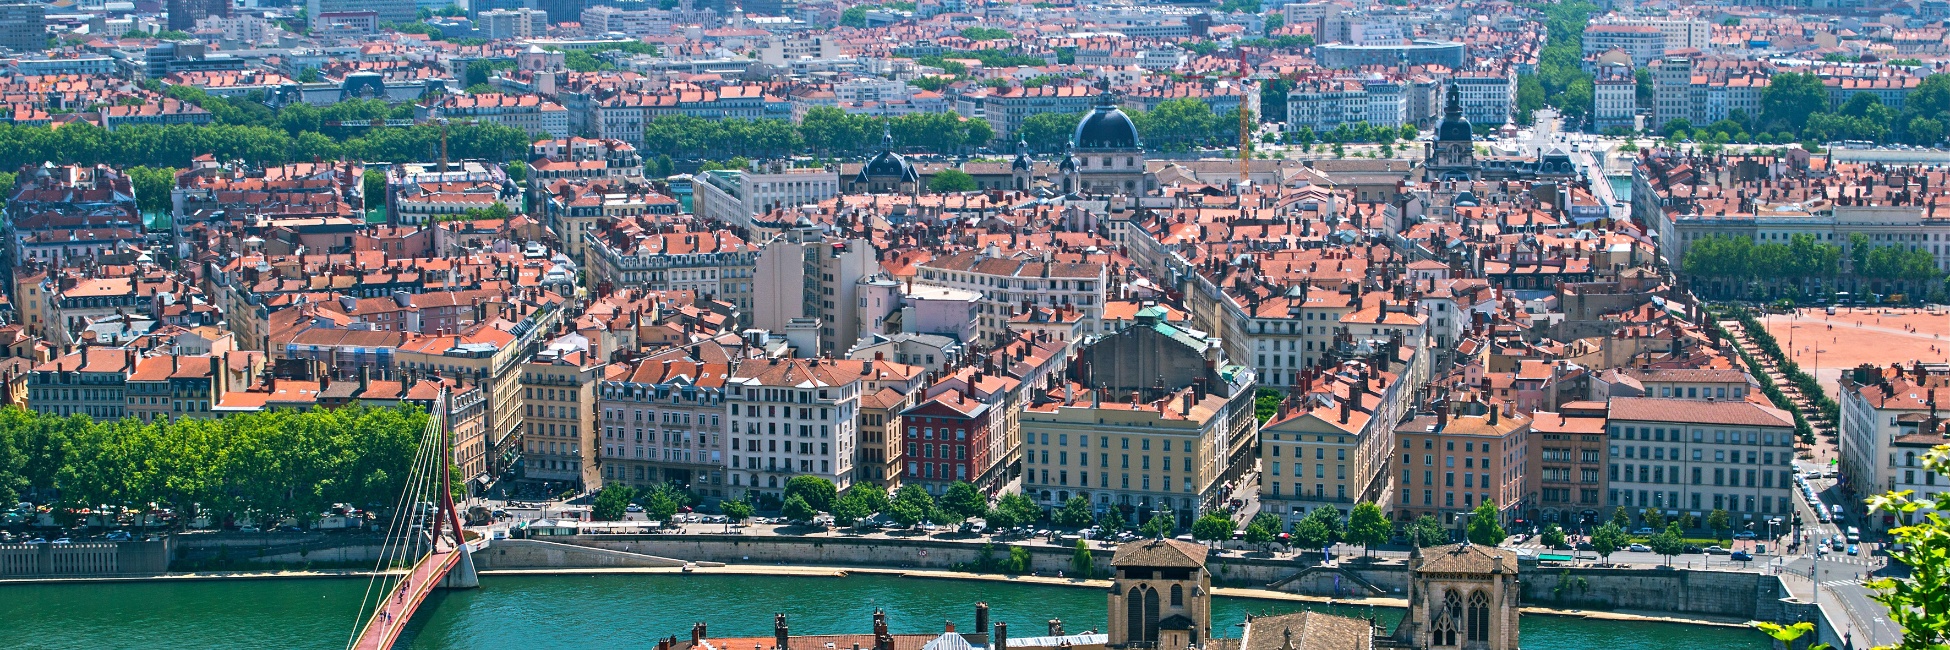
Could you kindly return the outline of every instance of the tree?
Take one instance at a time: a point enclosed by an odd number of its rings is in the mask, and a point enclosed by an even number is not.
[[[1004,29],[985,27],[969,27],[961,30],[959,34],[963,37],[973,41],[1001,40],[1013,38],[1013,34]]]
[[[1374,502],[1362,502],[1355,505],[1348,517],[1345,536],[1347,543],[1361,545],[1364,549],[1364,553],[1371,551],[1372,547],[1386,542],[1392,528],[1385,515]]]
[[[1671,563],[1673,557],[1683,552],[1685,545],[1683,535],[1677,523],[1669,524],[1662,532],[1649,539],[1648,544],[1654,552],[1665,557],[1667,565]]]
[[[917,484],[903,485],[897,493],[887,509],[888,515],[897,523],[905,527],[910,527],[933,516],[935,507],[933,497]]]
[[[1014,135],[1028,144],[1031,151],[1041,153],[1053,153],[1062,151],[1076,127],[1083,118],[1082,114],[1052,113],[1031,114],[1019,124]]]
[[[1629,539],[1624,529],[1613,522],[1609,522],[1594,530],[1591,535],[1591,543],[1595,551],[1608,562],[1609,556],[1629,543]]]
[[[1079,539],[1075,543],[1071,564],[1071,572],[1079,579],[1090,579],[1094,573],[1094,564],[1091,552],[1085,540]]]
[[[1009,557],[1004,561],[1002,569],[1005,573],[1016,574],[1028,573],[1033,566],[1032,557],[1027,549],[1019,546],[1010,546]]]
[[[153,168],[146,166],[137,166],[125,170],[134,189],[139,209],[145,212],[153,213],[168,212],[172,206],[171,193],[175,186],[176,169],[172,167]]]
[[[854,487],[850,488],[835,501],[831,511],[838,525],[851,526],[872,516],[877,510],[874,497],[877,493],[879,504],[884,506],[886,500],[885,493],[876,485],[865,483],[856,483]]]
[[[866,15],[867,7],[863,5],[856,5],[843,11],[837,25],[844,27],[864,28],[866,25]]]
[[[1299,521],[1295,523],[1292,536],[1294,543],[1298,548],[1311,550],[1328,548],[1331,543],[1332,536],[1325,523],[1318,519],[1310,517],[1304,517]]]
[[[1950,493],[1939,492],[1921,500],[1913,500],[1914,491],[1887,492],[1867,500],[1871,511],[1896,515],[1902,524],[1889,532],[1899,543],[1890,547],[1890,557],[1908,567],[1908,578],[1882,577],[1867,584],[1876,592],[1872,597],[1888,607],[1890,618],[1905,629],[1901,649],[1941,648],[1950,643],[1950,521],[1943,513],[1950,512]],[[1950,445],[1939,445],[1921,458],[1925,469],[1936,474],[1950,474]]]
[[[592,519],[599,521],[614,521],[623,519],[626,514],[627,508],[636,496],[636,490],[628,485],[618,484],[611,484],[605,486],[598,494],[592,506],[591,513]]]
[[[1440,521],[1431,515],[1423,515],[1410,523],[1404,532],[1414,546],[1421,548],[1449,543],[1451,539],[1450,531],[1442,525]]]
[[[1339,543],[1344,537],[1344,527],[1339,510],[1329,507],[1319,507],[1308,513],[1303,520],[1314,520],[1319,522],[1326,535],[1323,546],[1329,546]]]
[[[1063,504],[1053,516],[1053,523],[1059,526],[1074,528],[1088,527],[1094,519],[1089,501],[1081,496],[1074,496]]]
[[[788,502],[792,496],[799,496],[815,511],[829,511],[836,494],[836,489],[833,483],[827,479],[811,475],[798,475],[788,480],[783,493]]]
[[[792,494],[786,497],[780,514],[789,521],[796,523],[810,522],[817,517],[819,511],[812,507],[802,494]]]
[[[1707,514],[1706,523],[1707,528],[1714,532],[1715,540],[1725,540],[1732,526],[1729,513],[1725,510],[1716,508]]]
[[[1032,523],[1041,516],[1041,508],[1028,496],[1018,493],[1009,493],[998,498],[996,506],[987,514],[986,523],[991,530],[1009,528]]]
[[[1177,529],[1175,517],[1169,513],[1155,514],[1140,526],[1139,533],[1142,537],[1153,539],[1162,539],[1173,536]]]
[[[1631,525],[1631,521],[1629,513],[1622,507],[1614,507],[1610,520],[1610,522],[1618,527],[1622,530],[1629,529]]]
[[[680,487],[667,483],[659,483],[644,494],[642,500],[646,516],[655,521],[668,522],[689,498]]]
[[[1208,542],[1230,540],[1235,530],[1235,523],[1227,516],[1221,512],[1213,511],[1205,514],[1194,521],[1192,528],[1193,537],[1198,540]]]
[[[928,185],[929,191],[933,193],[948,193],[973,191],[977,189],[977,184],[973,177],[965,172],[955,169],[943,169],[935,173],[930,179]]]
[[[727,531],[731,523],[741,523],[753,515],[753,507],[749,502],[741,500],[726,500],[719,505],[721,512],[727,519]]]
[[[986,497],[971,484],[964,481],[954,481],[940,499],[940,508],[945,520],[961,520],[982,515],[988,513],[988,503]]]
[[[1248,543],[1263,548],[1267,544],[1273,542],[1284,527],[1277,515],[1262,512],[1255,516],[1248,524],[1243,535],[1243,540]]]
[[[1813,72],[1803,73],[1788,72],[1776,74],[1770,78],[1768,86],[1761,93],[1761,124],[1769,128],[1784,128],[1798,133],[1811,117],[1827,107],[1827,90],[1821,78]]]
[[[1473,512],[1467,525],[1466,536],[1472,543],[1485,546],[1498,546],[1508,537],[1507,532],[1500,526],[1499,515],[1494,500],[1484,500]]]
[[[1566,546],[1566,535],[1561,527],[1554,523],[1548,525],[1543,531],[1541,541],[1549,548],[1556,549]]]
[[[1641,513],[1641,519],[1646,527],[1652,528],[1656,530],[1661,530],[1665,529],[1666,519],[1664,512],[1656,508],[1646,508]]]
[[[1098,519],[1098,525],[1104,530],[1108,532],[1122,531],[1127,525],[1120,509],[1114,508],[1108,508]]]

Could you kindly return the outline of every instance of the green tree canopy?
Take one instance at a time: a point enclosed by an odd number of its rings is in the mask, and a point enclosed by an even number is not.
[[[599,521],[614,521],[623,519],[626,514],[626,510],[636,497],[636,490],[628,485],[618,484],[611,484],[605,486],[597,495],[592,506],[591,513],[592,519]]]
[[[1629,542],[1629,538],[1623,527],[1619,526],[1614,522],[1608,522],[1594,530],[1591,535],[1591,543],[1595,551],[1608,562],[1609,556],[1613,553],[1625,547]]]
[[[1449,543],[1451,539],[1450,531],[1435,517],[1428,515],[1423,515],[1410,523],[1404,532],[1414,546],[1419,547],[1427,547]]]
[[[1053,522],[1059,526],[1068,527],[1084,527],[1089,526],[1094,518],[1089,500],[1081,496],[1075,496],[1068,500],[1053,514]]]
[[[1364,546],[1364,551],[1370,551],[1372,547],[1386,542],[1393,529],[1386,516],[1374,502],[1362,502],[1355,505],[1348,517],[1345,542]]]
[[[1168,513],[1162,513],[1153,516],[1145,521],[1139,528],[1140,536],[1150,539],[1162,539],[1172,537],[1177,529],[1176,518]]]
[[[933,497],[917,484],[910,484],[900,487],[888,508],[887,513],[895,522],[903,526],[912,526],[933,517],[936,506]]]
[[[1466,536],[1472,543],[1487,546],[1499,546],[1508,535],[1500,525],[1499,514],[1494,500],[1485,500],[1473,511],[1466,530]]]
[[[959,520],[980,516],[988,512],[987,498],[971,484],[964,481],[956,481],[951,483],[940,500],[940,509],[949,521]]]
[[[789,521],[796,522],[810,522],[818,516],[819,511],[811,506],[803,494],[792,494],[786,497],[780,514]]]
[[[977,189],[977,183],[971,175],[956,169],[944,169],[936,172],[929,180],[928,186],[929,192],[940,193],[969,192]]]

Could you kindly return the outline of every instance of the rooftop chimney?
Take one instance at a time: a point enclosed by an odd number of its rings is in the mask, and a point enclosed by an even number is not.
[[[991,650],[1007,650],[1007,628],[1005,622],[996,622],[993,627],[994,631],[991,644]]]
[[[975,608],[975,626],[977,633],[989,629],[989,609],[985,602],[978,602]]]
[[[778,650],[788,650],[789,646],[789,634],[785,616],[782,612],[775,614],[775,648]]]
[[[1048,622],[1048,636],[1063,636],[1064,634],[1061,619],[1050,619]]]

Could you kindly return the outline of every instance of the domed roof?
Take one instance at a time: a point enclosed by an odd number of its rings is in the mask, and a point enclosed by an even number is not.
[[[1463,117],[1460,103],[1459,88],[1452,80],[1445,92],[1446,98],[1445,115],[1438,127],[1436,135],[1436,141],[1473,141],[1473,130],[1471,124]]]
[[[1129,117],[1113,103],[1111,94],[1105,91],[1094,110],[1079,123],[1073,135],[1072,142],[1079,150],[1091,150],[1136,149],[1141,147],[1137,129]]]
[[[872,178],[896,178],[898,182],[918,182],[918,176],[910,163],[901,155],[892,151],[893,146],[890,132],[884,132],[882,150],[860,169],[856,179],[860,182],[865,182]]]

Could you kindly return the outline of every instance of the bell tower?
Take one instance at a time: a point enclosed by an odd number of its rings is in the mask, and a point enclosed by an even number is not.
[[[1417,549],[1409,558],[1410,581],[1409,610],[1396,629],[1392,641],[1419,650],[1518,650],[1518,620],[1520,613],[1520,588],[1518,584],[1518,563],[1514,551],[1465,543]]]
[[[1436,134],[1426,153],[1426,180],[1439,181],[1474,180],[1480,177],[1480,169],[1474,156],[1473,128],[1463,114],[1459,84],[1452,79],[1444,90],[1445,98],[1444,118],[1438,125]]]
[[[1206,548],[1200,545],[1172,540],[1153,540],[1123,544],[1111,559],[1114,575],[1109,594],[1109,648],[1177,650],[1202,647],[1210,635],[1210,575],[1205,566]]]

